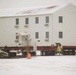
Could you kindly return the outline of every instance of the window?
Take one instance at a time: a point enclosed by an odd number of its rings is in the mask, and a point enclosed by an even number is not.
[[[59,16],[59,23],[63,23],[63,17],[61,16]]]
[[[39,33],[37,31],[35,34],[35,38],[38,39],[39,37]]]
[[[49,16],[46,16],[46,23],[49,23]]]
[[[39,17],[35,17],[35,23],[38,24],[39,22]]]
[[[49,32],[46,32],[46,38],[49,38]]]
[[[63,32],[59,32],[59,38],[63,38]]]
[[[19,39],[19,36],[17,34],[19,33],[16,33],[16,39]]]
[[[16,25],[20,24],[19,23],[19,19],[17,17],[16,19]]]
[[[25,18],[25,24],[29,24],[29,18]]]

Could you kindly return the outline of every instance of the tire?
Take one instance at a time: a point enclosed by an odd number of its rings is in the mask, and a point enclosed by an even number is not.
[[[23,56],[27,56],[27,52],[23,52],[23,54],[22,52]]]
[[[16,53],[14,52],[9,52],[9,57],[16,57]]]
[[[43,56],[43,51],[41,51],[41,56]]]
[[[75,55],[75,51],[76,50],[72,51],[72,55]]]

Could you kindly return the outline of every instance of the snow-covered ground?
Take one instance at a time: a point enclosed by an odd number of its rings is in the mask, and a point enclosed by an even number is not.
[[[76,56],[35,56],[37,57],[33,57],[30,59],[24,58],[20,58],[6,59],[0,59],[0,75],[76,75]]]

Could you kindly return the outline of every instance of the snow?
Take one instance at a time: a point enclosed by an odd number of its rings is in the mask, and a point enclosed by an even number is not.
[[[19,33],[21,36],[23,36],[30,35],[26,32],[23,32]]]
[[[53,13],[62,8],[70,4],[64,4],[62,5],[58,5],[52,6],[38,7],[31,7],[27,8],[29,7],[25,8],[27,7],[23,8],[16,8],[4,9],[0,9],[0,17],[6,17],[17,16],[21,16],[32,15],[36,15],[45,14],[49,14]]]
[[[76,75],[76,56],[37,56],[33,57],[31,59],[23,58],[16,58],[4,59],[0,59],[0,75]]]

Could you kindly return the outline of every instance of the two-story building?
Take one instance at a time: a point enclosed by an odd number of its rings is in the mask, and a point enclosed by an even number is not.
[[[76,6],[75,6],[72,4],[65,4],[67,5],[63,5],[57,6],[59,5],[53,6],[48,6],[36,8],[27,9],[23,8],[25,9],[1,9],[0,12],[0,47],[2,47],[6,45],[9,47],[15,47],[22,46],[26,46],[26,41],[23,36],[21,39],[23,41],[17,41],[19,38],[18,33],[25,33],[25,32],[29,34],[30,41],[30,45],[33,46],[51,46],[51,44],[60,43],[64,46],[76,46]]]

